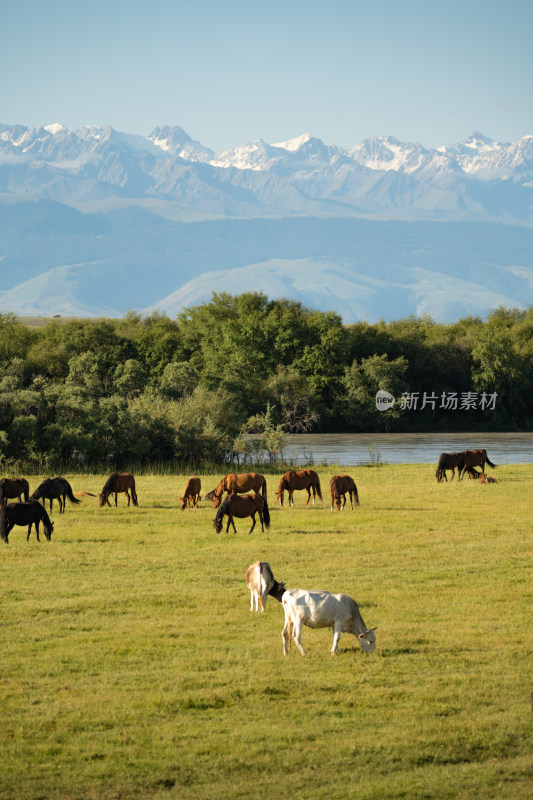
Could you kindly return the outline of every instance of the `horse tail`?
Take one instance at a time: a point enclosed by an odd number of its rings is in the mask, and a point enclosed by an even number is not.
[[[134,506],[138,506],[138,502],[135,485],[135,480],[132,475],[132,484],[130,488],[131,488],[132,499]]]
[[[29,484],[27,480],[23,479],[22,483],[23,487],[23,491],[24,499],[27,503],[29,500]]]
[[[7,507],[3,504],[0,508],[0,538],[8,544],[8,528]]]
[[[354,490],[355,500],[357,505],[361,505],[360,504],[357,487],[354,481]]]
[[[496,468],[497,465],[491,462],[487,455],[486,459],[486,463],[492,468]]]
[[[317,494],[320,500],[323,501],[323,500],[321,492],[321,488],[319,476],[317,474],[316,488],[315,486]]]
[[[261,493],[264,500],[266,505],[267,491],[267,487],[266,480],[263,475],[263,481],[261,489]]]
[[[263,499],[264,506],[263,507],[263,515],[264,523],[267,529],[270,527],[271,519],[267,501],[266,496]]]
[[[74,496],[71,485],[66,480],[65,483],[66,495],[70,501],[71,502],[75,504],[78,504],[82,502],[79,499]]]

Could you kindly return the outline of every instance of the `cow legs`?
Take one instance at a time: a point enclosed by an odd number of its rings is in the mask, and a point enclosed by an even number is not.
[[[306,656],[306,652],[301,643],[301,638],[302,624],[301,620],[297,620],[293,624],[292,638],[293,638],[302,656]]]
[[[331,652],[331,654],[335,655],[338,651],[338,643],[340,638],[341,632],[341,628],[338,628],[334,627],[333,630],[334,631],[333,642]]]

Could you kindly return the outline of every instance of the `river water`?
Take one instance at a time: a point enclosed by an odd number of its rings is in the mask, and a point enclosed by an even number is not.
[[[351,465],[367,464],[378,459],[385,463],[437,463],[440,453],[485,448],[490,460],[497,464],[508,464],[533,462],[533,433],[441,433],[437,434],[423,433],[417,434],[306,434],[290,435],[286,437],[283,453],[286,461],[301,465],[312,463],[317,465],[328,464]]]

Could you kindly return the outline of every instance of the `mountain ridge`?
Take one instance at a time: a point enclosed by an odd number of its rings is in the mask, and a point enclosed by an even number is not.
[[[0,125],[0,311],[88,316],[115,315],[132,308],[149,313],[159,307],[175,314],[182,305],[208,300],[213,289],[234,294],[253,289],[278,292],[316,308],[338,311],[347,322],[429,313],[442,322],[473,313],[482,316],[498,305],[524,308],[533,303],[533,135],[512,143],[497,142],[476,130],[461,143],[433,148],[402,142],[392,136],[370,138],[348,149],[327,144],[308,133],[272,145],[260,139],[218,153],[194,139],[180,126],[158,126],[146,137],[92,125],[73,131],[54,123],[32,129],[19,125]]]

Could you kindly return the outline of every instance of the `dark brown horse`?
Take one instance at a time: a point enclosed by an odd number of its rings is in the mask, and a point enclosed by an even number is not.
[[[45,479],[32,494],[32,499],[38,500],[41,499],[49,499],[50,512],[52,511],[54,498],[58,500],[60,509],[60,514],[64,513],[67,497],[73,505],[82,502],[74,496],[72,489],[69,483],[65,478],[59,476],[53,479]]]
[[[270,526],[270,515],[266,499],[257,494],[251,494],[243,496],[235,494],[230,494],[221,504],[213,521],[215,532],[220,533],[223,526],[223,516],[227,514],[228,518],[226,530],[227,534],[230,524],[233,524],[234,533],[237,533],[233,518],[236,517],[240,518],[251,517],[253,523],[248,533],[252,533],[256,523],[255,516],[258,512],[262,530],[264,532],[264,525],[268,529]]]
[[[201,487],[201,479],[198,477],[190,477],[186,485],[183,497],[179,498],[181,510],[184,510],[186,506],[190,510],[191,501],[195,512],[197,509],[197,502],[202,499],[200,495]]]
[[[135,480],[133,475],[129,473],[112,473],[107,480],[99,497],[99,502],[100,508],[106,504],[110,506],[109,499],[110,494],[114,494],[115,498],[115,506],[117,506],[117,497],[118,493],[126,493],[128,500],[128,507],[130,504],[130,496],[129,491],[131,491],[131,496],[134,506],[138,506],[138,502],[135,487]]]
[[[305,489],[307,493],[306,505],[309,503],[312,491],[313,497],[313,504],[314,506],[316,495],[322,501],[321,489],[319,476],[314,470],[307,469],[298,471],[288,471],[282,477],[276,494],[279,504],[283,506],[284,498],[284,492],[288,491],[288,501],[290,506],[294,506],[294,502],[293,495],[295,490],[301,490]]]
[[[454,452],[452,453],[442,453],[439,458],[437,468],[435,475],[438,483],[440,483],[443,479],[447,481],[446,470],[452,470],[452,475],[451,480],[453,480],[455,473],[455,469],[458,469],[459,476],[464,466],[464,452]]]
[[[53,529],[53,525],[43,505],[34,500],[28,502],[12,503],[3,505],[0,509],[0,536],[7,544],[9,533],[15,525],[24,526],[28,526],[27,540],[29,540],[32,525],[35,525],[37,541],[40,541],[39,534],[39,525],[42,520],[46,538],[50,541]]]
[[[330,481],[331,505],[331,509],[343,510],[346,504],[346,493],[349,493],[351,508],[353,511],[353,497],[357,505],[359,505],[359,501],[357,488],[353,478],[347,475],[334,475]]]
[[[481,466],[482,474],[485,474],[485,464],[488,464],[492,468],[496,468],[495,464],[491,462],[485,449],[478,449],[473,451],[467,450],[462,452],[463,460],[462,473],[459,474],[459,480],[461,480],[467,468],[472,467]]]
[[[29,484],[27,480],[23,478],[16,478],[12,479],[4,478],[0,480],[0,506],[8,499],[12,499],[16,498],[20,501],[23,495],[25,501],[29,501]]]
[[[231,494],[242,494],[253,490],[257,494],[261,493],[262,498],[266,498],[267,492],[266,480],[264,476],[258,473],[247,473],[241,474],[229,473],[219,483],[216,489],[206,495],[206,499],[212,499],[212,508],[219,508],[224,492]]]

